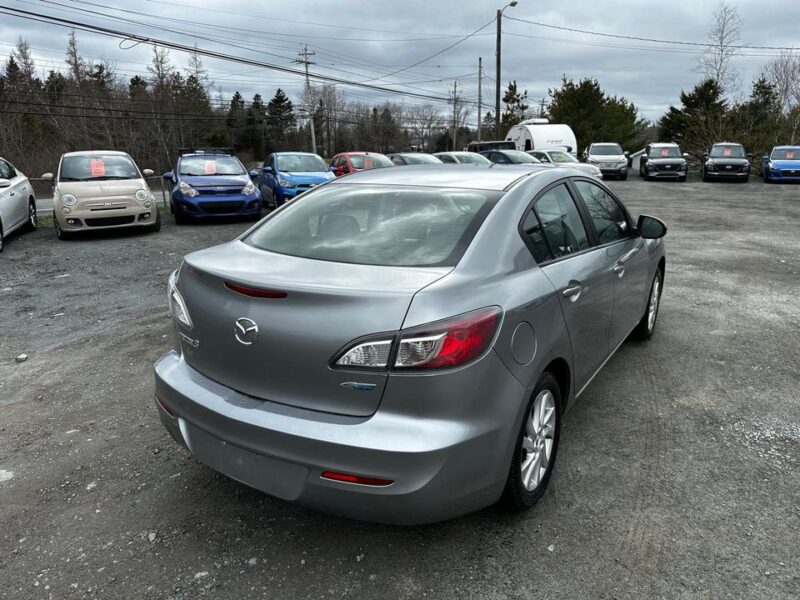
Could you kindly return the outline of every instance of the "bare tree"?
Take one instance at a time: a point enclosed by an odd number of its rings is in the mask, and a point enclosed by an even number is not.
[[[707,78],[712,78],[717,81],[728,96],[733,96],[739,90],[741,83],[739,75],[731,63],[733,58],[738,54],[737,44],[740,40],[742,20],[738,13],[737,7],[729,5],[725,0],[721,0],[712,14],[713,21],[708,33],[708,48],[698,59],[696,70]]]
[[[793,51],[782,51],[779,55],[770,60],[762,69],[761,76],[774,86],[781,114],[785,114],[800,104],[800,54]]]
[[[405,118],[412,133],[420,142],[422,151],[431,151],[433,144],[433,138],[436,133],[444,127],[444,119],[438,107],[431,103],[424,103],[409,107],[406,111]]]

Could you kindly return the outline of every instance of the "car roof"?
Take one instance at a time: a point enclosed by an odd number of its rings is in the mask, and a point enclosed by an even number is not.
[[[339,155],[355,156],[353,155],[371,155],[386,156],[383,154],[378,152],[362,151],[347,151],[336,154]]]
[[[292,155],[318,156],[317,154],[309,152],[297,151],[279,151],[281,152],[276,152],[272,154],[279,156],[290,155]]]
[[[120,151],[102,150],[90,150],[86,151],[78,151],[65,153],[61,156],[65,157],[80,156],[88,156],[100,154],[108,155],[125,156],[129,156],[128,153]]]
[[[735,146],[742,146],[742,144],[737,142],[728,142],[722,141],[724,142],[717,142],[712,144],[712,146],[722,145]]]
[[[800,148],[800,145],[778,145],[780,146],[775,146],[774,145],[773,150],[778,149],[785,149],[794,148],[792,149]]]
[[[495,190],[502,191],[518,180],[532,174],[552,170],[544,165],[530,165],[530,170],[521,170],[518,165],[464,165],[463,169],[451,164],[407,165],[401,169],[383,168],[366,170],[332,181],[326,185],[337,185],[349,183],[432,187]]]
[[[657,143],[654,143],[648,144],[652,147],[677,147],[678,145],[677,143],[671,142],[661,142]]]

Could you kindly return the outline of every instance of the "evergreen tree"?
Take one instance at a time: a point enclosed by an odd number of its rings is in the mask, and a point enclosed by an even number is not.
[[[519,92],[516,80],[510,81],[502,100],[506,107],[501,116],[501,131],[507,131],[512,127],[523,121],[526,117],[529,106],[527,102],[528,98],[527,89],[522,93]]]
[[[728,106],[723,97],[721,86],[716,79],[709,78],[700,83],[690,92],[680,92],[681,108],[671,106],[658,123],[660,138],[665,141],[675,141],[682,144],[683,150],[700,157],[712,143],[731,137],[731,128],[727,120]]]
[[[278,150],[284,147],[296,125],[293,105],[282,89],[278,88],[275,94],[268,104],[266,109],[267,117],[267,129],[268,145],[267,152]]]

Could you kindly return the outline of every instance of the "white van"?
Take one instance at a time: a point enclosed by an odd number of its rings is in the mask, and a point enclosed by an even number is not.
[[[510,129],[506,136],[506,141],[514,141],[517,150],[528,151],[546,149],[562,149],[576,157],[577,154],[577,143],[575,135],[570,126],[563,124],[550,124],[547,119],[539,118],[524,120]]]

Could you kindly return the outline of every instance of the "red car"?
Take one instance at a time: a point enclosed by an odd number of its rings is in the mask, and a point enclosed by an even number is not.
[[[370,152],[346,152],[335,155],[330,164],[331,170],[337,177],[362,170],[394,166],[391,160],[383,154]]]

